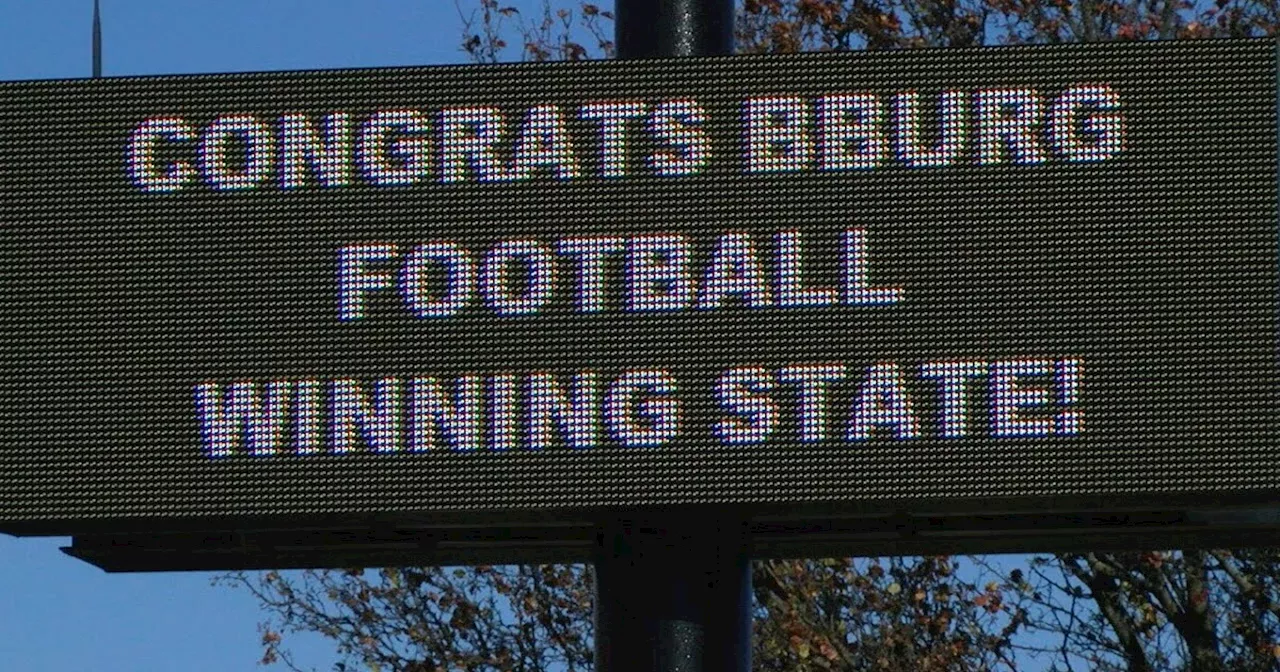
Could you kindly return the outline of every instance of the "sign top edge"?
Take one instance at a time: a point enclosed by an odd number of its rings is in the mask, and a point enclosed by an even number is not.
[[[406,73],[464,71],[471,72],[533,70],[612,69],[638,67],[651,68],[659,65],[677,63],[686,65],[774,60],[813,61],[844,59],[914,61],[944,54],[952,58],[964,53],[994,56],[1001,54],[1060,52],[1066,54],[1080,54],[1103,51],[1139,53],[1160,50],[1175,52],[1206,51],[1252,47],[1263,53],[1274,53],[1280,40],[1271,37],[1191,40],[1162,40],[1081,42],[1058,44],[989,45],[969,47],[928,47],[904,49],[796,52],[640,59],[592,59],[576,61],[562,61],[404,65],[372,67],[149,74],[94,77],[44,78],[0,80],[0,88],[86,84],[94,86],[107,86],[144,81],[210,81],[239,79],[248,80],[285,77],[310,77],[328,75],[384,75],[399,72]]]

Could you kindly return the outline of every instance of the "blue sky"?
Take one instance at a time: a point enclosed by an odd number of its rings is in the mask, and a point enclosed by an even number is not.
[[[28,672],[232,672],[283,667],[258,668],[260,615],[256,601],[244,590],[210,586],[211,573],[110,575],[59,552],[69,539],[18,539],[0,534],[0,669]],[[458,49],[462,25],[453,0],[103,0],[104,72],[105,76],[391,66],[462,62],[465,55]],[[0,0],[0,80],[88,77],[91,73],[91,0]],[[319,637],[291,639],[298,663],[326,671],[335,657],[333,646]]]
[[[458,49],[461,23],[453,0],[270,0],[221,0],[214,2],[195,0],[103,0],[104,75],[225,72],[405,65],[458,62],[464,57]],[[91,0],[0,0],[0,80],[81,77],[90,75]]]

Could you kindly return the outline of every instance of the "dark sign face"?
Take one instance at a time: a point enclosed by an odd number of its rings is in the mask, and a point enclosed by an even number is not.
[[[0,83],[0,530],[61,534],[226,520],[373,514],[462,523],[526,518],[579,519],[623,509],[732,504],[755,516],[800,511],[970,511],[1274,499],[1278,495],[1276,59],[1271,41],[1227,41],[151,78]]]

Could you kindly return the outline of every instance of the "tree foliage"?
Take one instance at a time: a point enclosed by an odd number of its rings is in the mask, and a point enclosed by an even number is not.
[[[1029,562],[1029,574],[1017,569],[1009,576],[1005,586],[1018,608],[1029,614],[1028,622],[1053,642],[1052,646],[1023,644],[1026,650],[1042,654],[1058,670],[1081,669],[1115,671],[1257,672],[1280,669],[1280,584],[1280,550],[1265,548],[1204,551],[1059,554],[1051,557],[1033,557]]]
[[[926,558],[767,560],[754,562],[756,668],[763,671],[809,672],[820,670],[936,671],[1041,669],[1146,672],[1257,672],[1280,669],[1280,553],[1273,548],[1206,551],[1066,554],[1018,559],[1025,567],[1010,568],[992,558]],[[297,671],[283,637],[292,632],[317,632],[335,641],[341,660],[333,669],[381,672],[535,672],[592,668],[592,568],[581,566],[484,566],[465,568],[400,568],[227,575],[218,580],[249,589],[261,602],[269,618],[262,626],[263,664],[279,663]],[[1117,40],[1274,36],[1280,21],[1280,2],[1273,0],[887,0],[741,0],[735,29],[740,52],[917,48]],[[557,4],[544,0],[530,16],[503,0],[456,0],[463,27],[461,47],[474,62],[572,60],[613,56],[612,15],[607,7],[582,0]]]
[[[757,608],[754,623],[754,664],[757,671],[816,672],[820,670],[934,671],[1012,669],[1012,636],[1024,623],[1025,613],[1007,605],[999,582],[981,586],[962,580],[956,572],[959,560],[947,557],[916,558],[791,560],[755,561],[753,568],[753,586]]]
[[[1275,36],[1280,20],[1280,3],[1270,0],[985,0],[741,0],[736,21],[737,50],[750,53],[1054,43],[1113,40],[1178,39]],[[519,8],[507,0],[457,0],[463,24],[463,49],[475,62],[495,62],[514,58],[535,61],[613,57],[612,13],[601,5],[583,0],[544,0],[533,16],[523,16]]]
[[[1105,672],[1260,672],[1280,668],[1280,549],[1239,549],[1206,551],[1067,554],[1016,559],[1026,566],[1003,570],[990,558],[907,558],[764,560],[753,563],[755,668],[763,672],[876,671],[1095,670]],[[334,640],[341,659],[335,671],[410,672],[500,672],[585,671],[591,669],[593,573],[588,565],[542,565],[306,571],[289,577],[278,572],[226,575],[219,581],[246,588],[258,598],[269,618],[262,626],[263,662],[298,670],[284,643],[287,633],[314,632]]]
[[[255,576],[239,573],[220,577],[219,582],[248,588],[272,619],[261,625],[264,664],[280,663],[292,670],[301,670],[290,655],[281,634],[289,632],[317,632],[335,641],[342,661],[334,668],[340,672],[365,668],[373,672],[435,672],[439,670],[538,672],[546,670],[587,671],[592,669],[591,609],[593,584],[589,569],[579,565],[545,565],[537,566],[481,566],[462,568],[428,567],[305,571],[293,578],[274,571]]]
[[[249,589],[269,615],[262,627],[263,664],[279,663],[300,671],[283,643],[288,632],[316,632],[334,640],[342,660],[335,668],[341,672],[365,668],[374,672],[502,672],[583,671],[592,669],[592,569],[579,565],[396,568],[305,571],[291,578],[278,572],[226,575],[219,581]],[[759,561],[753,564],[755,661],[757,669],[796,672],[827,670],[939,671],[1012,669],[1013,635],[1024,622],[1021,609],[1007,605],[1001,584],[979,586],[958,578],[956,558],[929,557],[850,560]]]

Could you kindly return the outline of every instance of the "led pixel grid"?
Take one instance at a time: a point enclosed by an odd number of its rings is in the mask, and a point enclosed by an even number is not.
[[[1277,447],[1276,47],[1269,41],[1217,41],[166,77],[0,84],[0,530],[66,534],[134,525],[243,517],[411,514],[445,522],[533,514],[578,519],[623,508],[734,504],[763,515],[819,505],[829,511],[957,511],[1272,499],[1280,493]]]

